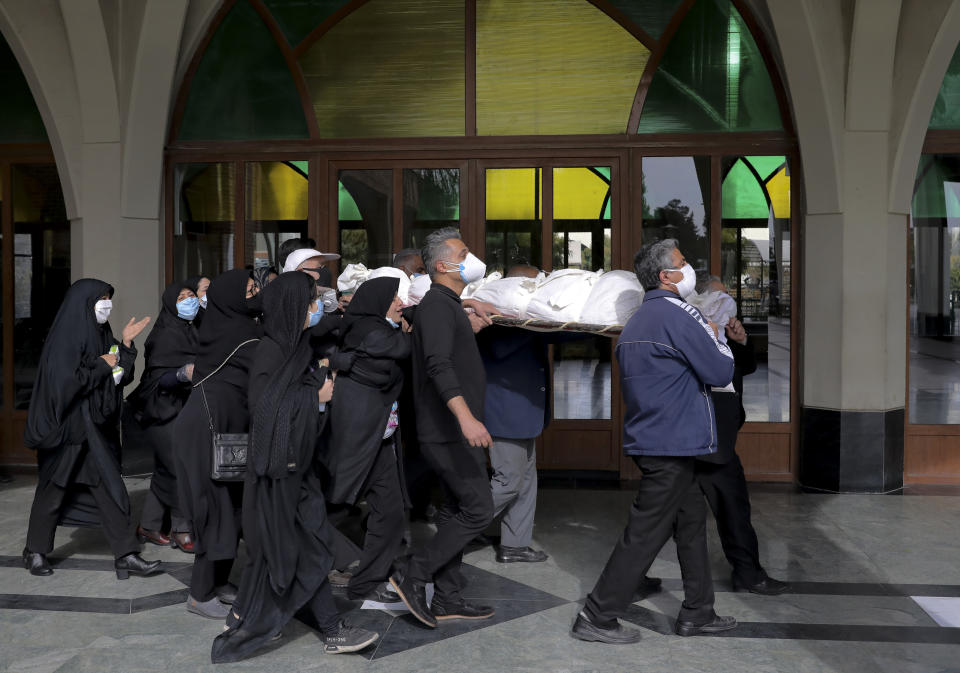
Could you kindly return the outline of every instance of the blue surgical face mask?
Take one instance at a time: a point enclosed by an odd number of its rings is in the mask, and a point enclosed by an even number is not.
[[[388,317],[386,317],[387,322],[395,329],[397,329],[400,327],[400,323],[399,323]]]
[[[309,320],[308,324],[308,328],[311,328],[315,326],[319,323],[323,313],[321,310],[316,312],[308,312]]]
[[[200,307],[200,300],[194,296],[181,300],[176,303],[177,311],[179,317],[186,320],[191,321],[196,317]]]

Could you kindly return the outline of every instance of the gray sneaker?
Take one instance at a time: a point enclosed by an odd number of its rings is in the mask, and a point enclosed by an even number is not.
[[[216,596],[208,601],[202,602],[198,601],[190,595],[186,605],[187,611],[211,619],[225,620],[230,612],[230,607],[221,602]]]
[[[356,627],[347,626],[340,621],[338,632],[321,636],[324,643],[324,654],[337,654],[355,652],[363,649],[377,641],[379,637],[377,633]]]

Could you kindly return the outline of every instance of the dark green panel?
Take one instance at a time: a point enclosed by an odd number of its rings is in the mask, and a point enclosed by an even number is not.
[[[292,48],[297,46],[309,33],[343,6],[348,4],[349,0],[263,0],[264,4],[268,8],[287,39]]]
[[[761,54],[741,16],[728,0],[698,0],[683,21],[669,44],[647,94],[641,116],[638,133],[665,133],[782,130],[783,126],[775,92]]]
[[[935,129],[960,129],[960,46],[958,46],[949,65],[935,103],[931,116],[929,127]]]
[[[610,3],[622,12],[654,39],[659,39],[674,14],[684,0],[610,0]]]
[[[207,48],[192,82],[179,136],[179,140],[237,140],[307,138],[309,134],[299,96],[281,51],[257,13],[246,0],[240,0],[225,18]]]
[[[48,137],[41,117],[31,92],[18,63],[4,38],[0,37],[0,90],[2,94],[3,102],[0,106],[0,142],[48,142]]]

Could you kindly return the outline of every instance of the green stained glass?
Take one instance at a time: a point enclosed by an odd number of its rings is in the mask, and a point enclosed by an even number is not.
[[[341,221],[363,221],[358,207],[353,197],[340,181],[338,182],[339,192],[338,219]]]
[[[649,0],[610,0],[610,4],[616,7],[654,39],[659,39],[676,11],[682,3],[682,0],[661,0],[653,2]]]
[[[206,50],[192,82],[179,136],[179,140],[236,140],[308,138],[309,133],[299,95],[280,49],[258,14],[246,0],[240,0],[225,18],[217,30]]]
[[[742,18],[729,0],[698,0],[684,19],[668,46],[646,96],[638,129],[639,133],[664,133],[779,130],[783,128],[776,95],[760,51]]]
[[[309,173],[309,161],[297,160],[299,161],[290,161],[286,163],[288,163],[304,175],[307,176]]]
[[[342,7],[348,4],[349,0],[263,0],[263,4],[268,8],[284,34],[291,47],[295,47],[325,20]]]
[[[920,178],[914,196],[911,214],[914,219],[931,218],[960,218],[960,173],[957,169],[957,163],[954,156],[934,155],[922,155],[918,174]]]
[[[748,156],[746,158],[759,175],[761,180],[765,181],[771,177],[780,167],[784,165],[785,157],[781,156]]]
[[[762,219],[766,220],[769,216],[769,207],[763,189],[752,171],[746,166],[742,160],[737,160],[724,178],[722,186],[722,218],[727,219]]]
[[[932,111],[929,127],[935,129],[960,129],[960,46],[958,46],[949,65]]]
[[[15,56],[4,39],[0,35],[0,89],[3,93],[3,103],[0,107],[0,142],[47,142],[48,138],[43,122],[32,94]]]

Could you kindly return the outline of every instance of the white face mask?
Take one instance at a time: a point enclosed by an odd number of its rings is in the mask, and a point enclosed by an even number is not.
[[[694,290],[696,286],[696,272],[688,263],[679,269],[664,269],[664,271],[673,272],[680,271],[683,275],[682,279],[678,284],[668,283],[674,285],[682,299],[686,299]]]
[[[108,299],[104,300],[103,299],[96,302],[94,308],[96,319],[99,324],[103,324],[107,322],[112,309],[112,301]]]
[[[460,263],[445,261],[442,263],[458,268],[451,270],[446,271],[448,272],[459,271],[462,280],[468,284],[481,279],[485,276],[486,269],[486,265],[472,253],[468,253],[464,261]]]

